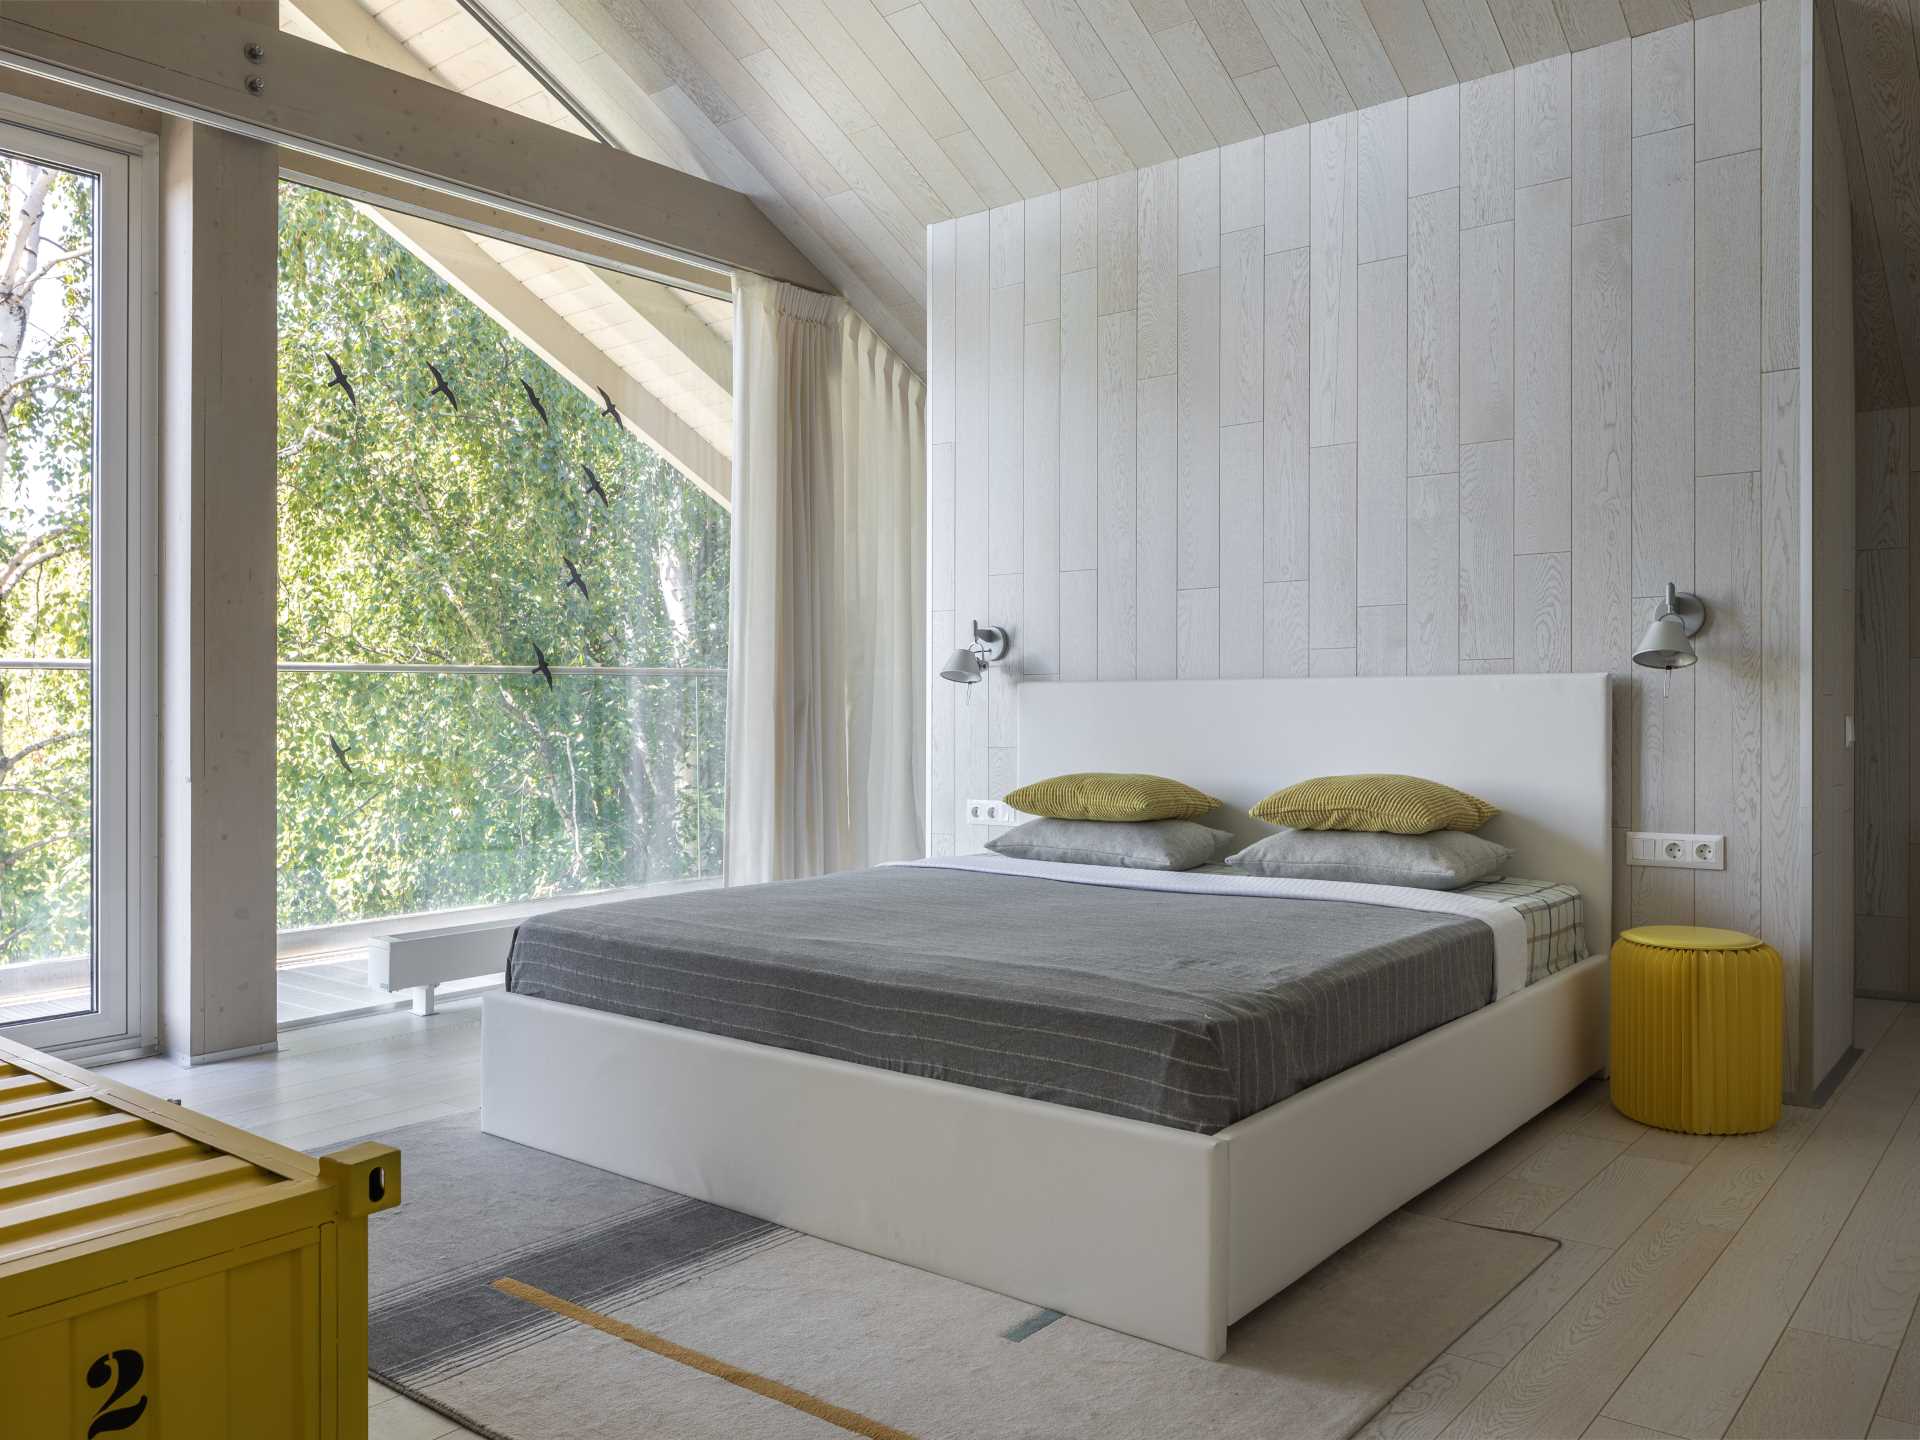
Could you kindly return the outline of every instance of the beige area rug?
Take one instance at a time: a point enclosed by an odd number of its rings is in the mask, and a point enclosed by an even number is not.
[[[403,1151],[404,1204],[373,1219],[371,1344],[374,1375],[481,1432],[512,1440],[843,1440],[848,1435],[917,1440],[1152,1440],[1207,1435],[1338,1440],[1351,1434],[1558,1247],[1552,1240],[1399,1212],[1231,1329],[1227,1357],[1214,1363],[490,1137],[467,1115],[383,1136]]]

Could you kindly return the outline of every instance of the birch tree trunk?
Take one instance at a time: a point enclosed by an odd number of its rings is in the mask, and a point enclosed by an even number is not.
[[[7,413],[14,403],[34,287],[43,272],[40,262],[43,220],[53,174],[47,167],[16,159],[8,165],[6,249],[0,264],[0,476],[6,472],[8,438]]]

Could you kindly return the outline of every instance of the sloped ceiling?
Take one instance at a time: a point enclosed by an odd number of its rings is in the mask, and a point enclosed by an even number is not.
[[[748,192],[902,352],[924,369],[925,227],[928,223],[1735,8],[1739,0],[463,0],[486,14],[614,139],[636,152]],[[1920,69],[1912,39],[1920,0],[1817,0],[1840,106],[1852,121],[1848,142],[1861,300],[1862,398],[1920,387]],[[457,0],[352,0],[435,66],[472,66],[480,86],[520,95],[526,82],[489,72],[479,26]]]
[[[518,325],[524,339],[582,385],[614,365],[643,391],[645,403],[623,402],[623,414],[682,470],[722,499],[729,495],[732,436],[730,303],[499,241],[375,211],[381,225],[502,320]],[[502,44],[450,0],[439,0],[415,14],[439,13],[442,20],[403,44],[354,0],[281,0],[280,28],[584,135],[591,132],[553,98]]]

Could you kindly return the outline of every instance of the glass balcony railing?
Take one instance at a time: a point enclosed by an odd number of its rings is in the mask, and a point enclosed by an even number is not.
[[[279,666],[278,806],[279,924],[283,931],[719,876],[724,799],[725,669],[717,667],[552,666],[552,680],[523,666],[288,663]]]
[[[0,658],[0,1024],[81,1012],[93,1007],[92,666],[87,660]]]

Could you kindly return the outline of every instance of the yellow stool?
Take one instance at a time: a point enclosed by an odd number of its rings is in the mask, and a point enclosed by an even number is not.
[[[1771,1128],[1780,1117],[1782,1077],[1782,963],[1777,952],[1753,936],[1734,931],[1692,926],[1644,926],[1624,931],[1611,953],[1611,1098],[1616,1110],[1658,1128],[1702,1134],[1743,1133]]]

